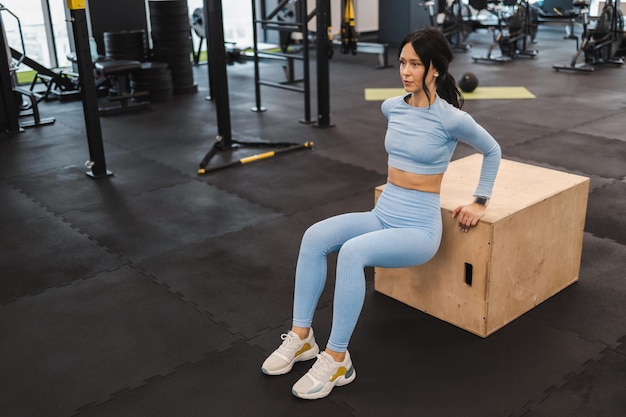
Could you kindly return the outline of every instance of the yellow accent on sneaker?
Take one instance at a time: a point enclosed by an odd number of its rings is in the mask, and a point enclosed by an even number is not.
[[[305,340],[301,340],[298,335],[291,331],[281,335],[282,343],[264,362],[261,367],[262,372],[268,375],[280,375],[290,372],[295,362],[310,360],[315,358],[319,352],[319,347],[315,341],[312,328],[308,336]]]
[[[342,376],[345,376],[347,372],[347,368],[343,367],[339,367],[337,371],[334,375],[331,376],[330,381],[333,382],[338,378]]]
[[[312,347],[309,343],[305,343],[301,349],[296,352],[295,353],[294,357],[296,357],[296,358],[303,353],[311,349]]]
[[[299,398],[312,400],[323,398],[329,395],[332,390],[335,386],[344,386],[355,380],[356,373],[349,354],[346,350],[346,359],[338,364],[327,352],[323,352],[317,355],[317,360],[310,370],[293,385],[292,390],[292,394]]]

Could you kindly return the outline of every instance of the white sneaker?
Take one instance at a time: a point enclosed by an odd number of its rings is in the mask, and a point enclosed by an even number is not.
[[[319,352],[319,348],[315,341],[313,330],[311,328],[307,339],[301,340],[298,335],[291,331],[286,334],[281,334],[282,343],[264,362],[261,368],[262,372],[268,375],[280,375],[288,373],[292,368],[295,362],[309,360],[315,358]]]
[[[292,389],[292,393],[297,397],[305,399],[319,399],[328,396],[332,390],[334,386],[343,386],[348,384],[356,378],[356,372],[353,366],[349,353],[346,351],[346,356],[343,362],[336,362],[327,352],[323,352],[317,356],[317,361],[307,373],[299,381],[295,383]]]

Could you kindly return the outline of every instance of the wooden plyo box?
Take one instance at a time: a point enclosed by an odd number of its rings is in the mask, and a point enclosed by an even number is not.
[[[478,182],[483,155],[475,154],[452,162],[444,176],[441,193],[443,232],[441,247],[435,257],[425,264],[416,267],[387,269],[375,267],[375,290],[411,306],[482,337],[486,337],[576,281],[579,273],[589,185],[589,178],[503,159],[501,163],[490,203],[485,214],[476,227],[466,233],[460,231],[451,211],[458,206],[473,201],[473,193]],[[382,184],[374,190],[376,200],[384,187]]]

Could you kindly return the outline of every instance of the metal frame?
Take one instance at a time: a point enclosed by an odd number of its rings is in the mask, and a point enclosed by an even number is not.
[[[222,0],[204,0],[204,12],[207,25],[208,73],[211,92],[211,98],[216,107],[218,134],[214,143],[199,164],[198,175],[202,175],[221,169],[271,157],[277,154],[302,149],[311,149],[313,145],[311,141],[301,144],[285,142],[242,142],[233,140],[232,136],[228,85],[227,66],[225,50],[222,5]],[[280,148],[279,150],[267,152],[217,166],[207,167],[210,161],[219,151],[228,151],[239,147]]]
[[[251,109],[256,112],[261,112],[266,110],[261,103],[261,86],[268,86],[303,93],[304,97],[304,118],[301,123],[311,123],[310,86],[310,63],[308,31],[307,26],[310,19],[307,15],[307,0],[299,0],[296,8],[300,13],[295,22],[287,22],[274,20],[280,11],[288,4],[290,0],[281,0],[273,10],[268,13],[266,1],[260,0],[260,18],[258,17],[257,0],[252,0],[253,39],[255,86],[255,106]],[[283,52],[272,52],[259,50],[259,35],[258,31],[259,25],[264,31],[273,30],[291,32],[297,32],[302,34],[302,55]],[[278,83],[261,79],[259,65],[261,57],[269,57],[287,60],[289,73],[288,77],[289,83]],[[303,77],[299,81],[303,82],[303,87],[293,86],[293,60],[302,61],[303,71]]]

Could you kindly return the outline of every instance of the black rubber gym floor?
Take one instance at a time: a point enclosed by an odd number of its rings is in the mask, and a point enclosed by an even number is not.
[[[485,54],[492,35],[480,32],[470,35],[473,51],[457,54],[451,69],[456,78],[469,71],[476,73],[482,86],[524,86],[535,95],[535,99],[467,100],[465,108],[501,142],[505,158],[588,176],[591,180],[580,280],[484,340],[373,291],[373,270],[367,270],[367,299],[350,347],[358,378],[348,386],[336,388],[328,398],[311,402],[295,399],[290,387],[311,364],[298,363],[287,376],[268,377],[259,372],[262,361],[280,343],[280,334],[289,328],[295,263],[301,235],[309,224],[333,214],[372,208],[375,187],[385,181],[386,161],[382,143],[386,126],[378,102],[364,100],[364,88],[400,88],[397,68],[379,69],[376,55],[335,55],[331,62],[331,129],[303,124],[303,95],[263,86],[262,96],[267,112],[255,114],[253,64],[228,66],[233,137],[237,141],[314,142],[316,147],[200,176],[196,169],[217,135],[215,103],[208,101],[207,65],[194,67],[199,92],[152,105],[150,110],[101,118],[107,163],[114,176],[96,180],[86,177],[84,163],[89,157],[81,103],[42,102],[42,117],[56,117],[56,124],[28,130],[0,142],[0,413],[3,417],[274,416],[364,416],[521,417],[622,416],[626,407],[626,234],[626,69],[606,66],[589,75],[553,72],[552,64],[568,64],[576,43],[563,39],[564,28],[546,25],[539,28],[536,59],[521,58],[506,64],[473,63],[471,56]],[[327,287],[321,299],[314,325],[322,348],[329,334],[334,265],[331,257]],[[235,160],[260,151],[248,148],[217,155],[213,163]],[[262,73],[280,80],[283,73],[279,63],[263,63]],[[454,159],[475,152],[460,144]]]

